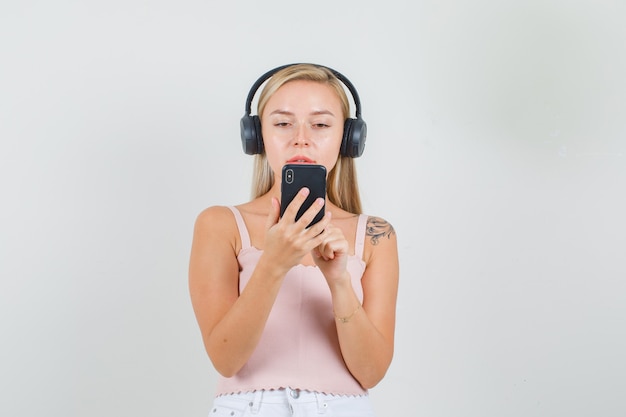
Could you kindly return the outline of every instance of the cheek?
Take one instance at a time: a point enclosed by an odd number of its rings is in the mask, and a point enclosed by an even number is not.
[[[332,153],[336,156],[339,155],[340,150],[341,148],[343,137],[343,129],[341,129],[334,134],[332,139],[328,141],[328,145],[329,149],[332,149]]]
[[[272,150],[270,145],[270,149],[269,150],[266,146],[265,150],[265,154],[267,159],[267,161],[274,172],[275,172],[282,167],[281,155],[277,152]]]
[[[329,171],[336,165],[337,161],[340,158],[341,140],[340,138],[339,141],[336,141],[326,149],[329,151],[325,152],[324,153],[322,158],[323,159],[319,162],[326,166],[327,170]]]
[[[276,143],[276,141],[270,139],[268,140],[263,136],[264,151],[267,161],[272,169],[275,173],[283,167],[282,159],[284,156],[284,152],[280,150],[280,145]]]

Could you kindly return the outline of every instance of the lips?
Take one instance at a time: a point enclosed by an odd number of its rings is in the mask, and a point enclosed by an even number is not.
[[[299,163],[303,164],[312,163],[316,163],[313,160],[305,156],[301,155],[297,155],[288,160],[287,163]]]

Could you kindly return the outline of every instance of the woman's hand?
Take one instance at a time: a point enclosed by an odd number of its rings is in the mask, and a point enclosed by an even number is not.
[[[341,229],[328,222],[320,236],[324,240],[312,250],[313,258],[316,264],[325,276],[328,283],[331,287],[346,280],[349,281],[350,277],[346,273],[347,261],[349,253],[349,245]]]
[[[286,209],[281,219],[280,214],[280,204],[276,198],[271,199],[272,203],[266,226],[266,230],[264,246],[264,256],[278,268],[283,269],[285,273],[291,268],[301,262],[302,257],[322,243],[324,238],[321,233],[327,226],[330,220],[329,212],[321,221],[307,229],[307,226],[322,208],[326,202],[321,198],[316,200],[310,208],[306,210],[296,222],[295,218],[297,213],[309,193],[308,188],[302,188]]]

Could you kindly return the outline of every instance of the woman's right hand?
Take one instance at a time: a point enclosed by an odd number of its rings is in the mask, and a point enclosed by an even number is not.
[[[315,201],[310,208],[306,210],[299,219],[295,222],[296,214],[310,192],[306,187],[300,190],[293,200],[287,207],[282,217],[280,217],[280,202],[272,196],[270,212],[267,221],[263,255],[277,267],[283,269],[285,273],[294,266],[300,263],[302,258],[323,241],[321,234],[330,221],[330,215],[328,211],[323,219],[311,227],[306,228],[325,204],[324,199],[320,198]]]

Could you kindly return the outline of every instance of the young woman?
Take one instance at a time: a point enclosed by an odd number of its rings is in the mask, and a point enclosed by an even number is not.
[[[310,416],[327,413],[333,416],[374,416],[368,393],[385,375],[393,357],[396,302],[399,274],[396,234],[392,226],[382,218],[362,214],[354,161],[363,149],[365,138],[365,125],[360,116],[358,95],[349,81],[338,72],[320,65],[293,64],[270,71],[251,89],[248,106],[259,84],[269,78],[259,98],[257,116],[246,115],[242,121],[242,137],[245,152],[256,154],[252,201],[236,206],[213,206],[202,211],[196,219],[189,268],[189,284],[192,303],[208,356],[220,376],[211,416]],[[327,199],[319,199],[295,222],[295,216],[310,190],[303,188],[280,216],[280,205],[282,168],[287,163],[318,164],[327,167]],[[343,85],[350,89],[357,108],[357,119],[349,117],[350,104]],[[310,227],[306,227],[324,206],[326,212],[322,220]]]

